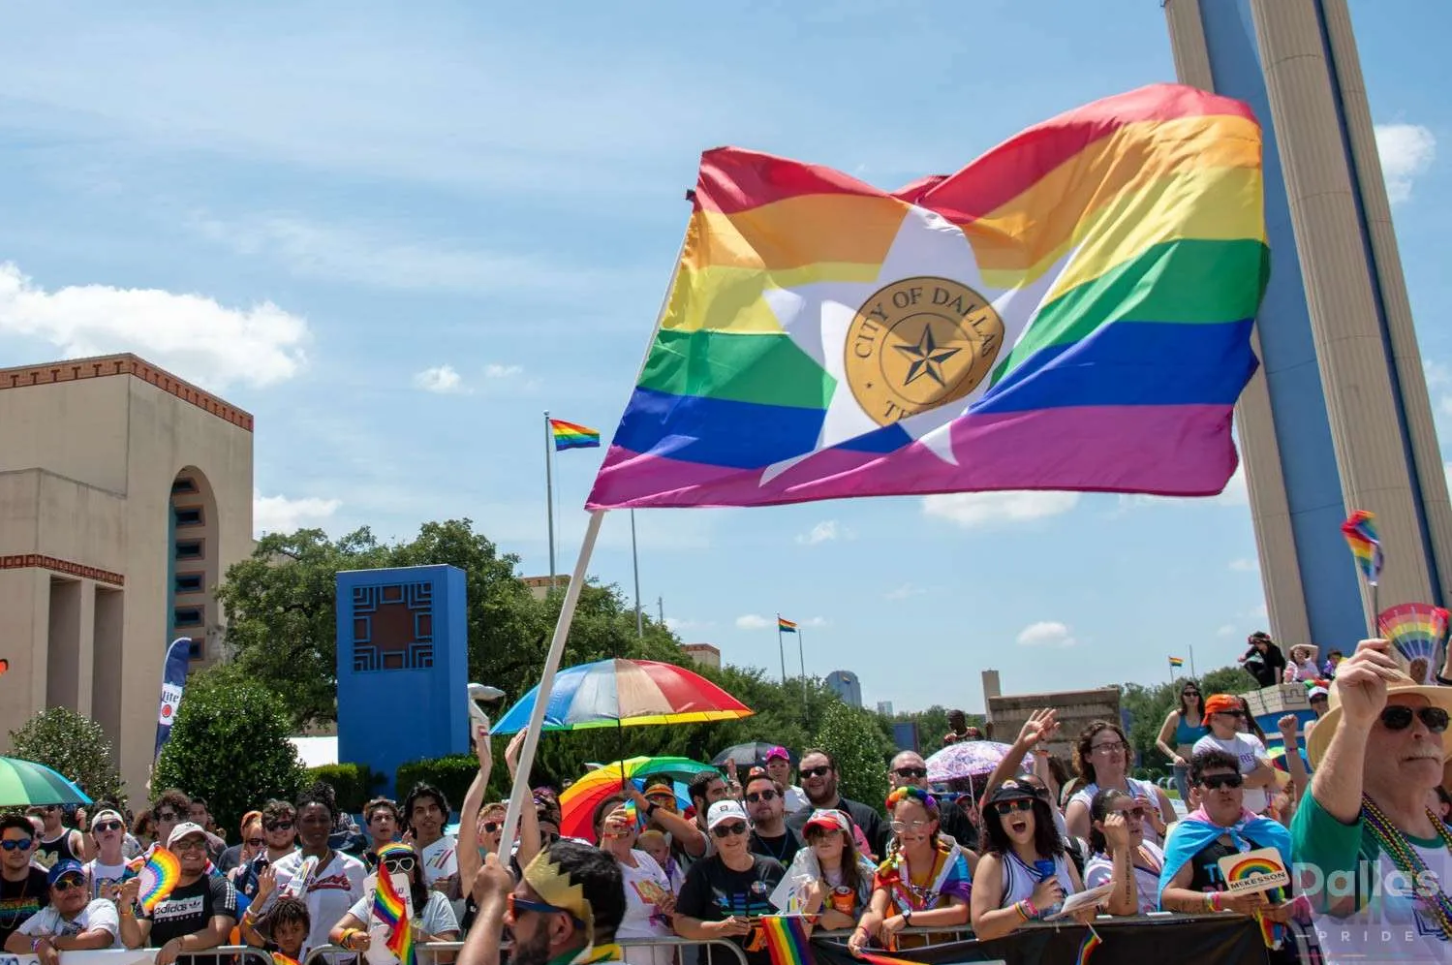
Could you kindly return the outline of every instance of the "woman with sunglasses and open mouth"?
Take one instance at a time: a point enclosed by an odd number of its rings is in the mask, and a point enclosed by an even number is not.
[[[952,940],[949,936],[915,935],[896,937],[905,928],[929,927],[960,928],[968,923],[973,877],[972,854],[939,837],[939,804],[934,796],[918,787],[897,787],[886,801],[897,846],[877,869],[870,906],[848,941],[849,949],[859,955],[868,940],[875,938],[884,946],[912,947]]]
[[[354,951],[365,951],[373,945],[369,930],[376,922],[371,918],[377,884],[377,876],[387,874],[399,895],[407,895],[410,907],[410,924],[414,931],[414,942],[453,942],[459,939],[459,928],[451,903],[445,894],[426,886],[420,857],[411,845],[397,843],[384,846],[378,853],[378,868],[376,874],[370,878],[362,896],[332,928],[328,936],[330,943]],[[453,962],[454,952],[437,952],[434,958],[441,963]]]
[[[972,897],[972,924],[977,939],[985,941],[1006,936],[1029,922],[1056,912],[1065,897],[1083,890],[1081,879],[1065,853],[1063,841],[1055,827],[1048,803],[1020,780],[1008,780],[995,789],[984,810],[984,827],[987,849],[978,862]]]

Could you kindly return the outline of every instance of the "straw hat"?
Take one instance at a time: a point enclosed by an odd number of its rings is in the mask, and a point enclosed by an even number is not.
[[[1333,681],[1329,691],[1327,712],[1317,721],[1306,741],[1308,758],[1313,768],[1318,766],[1338,725],[1341,714],[1340,699],[1340,679]],[[1398,679],[1387,681],[1387,700],[1399,695],[1414,694],[1425,697],[1432,706],[1440,707],[1452,715],[1452,687],[1419,684],[1403,670],[1398,670]],[[1451,750],[1444,742],[1444,755]]]
[[[1306,653],[1309,659],[1315,659],[1319,653],[1319,648],[1317,645],[1308,643],[1300,643],[1290,648],[1290,654],[1294,659],[1296,654],[1302,652]]]

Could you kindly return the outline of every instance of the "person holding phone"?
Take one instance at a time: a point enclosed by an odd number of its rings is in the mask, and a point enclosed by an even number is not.
[[[750,852],[748,816],[739,801],[727,799],[715,802],[708,810],[706,825],[715,848],[712,854],[692,864],[676,901],[673,927],[678,936],[693,940],[730,939],[743,946],[749,965],[771,965],[771,956],[764,946],[749,940],[759,927],[752,919],[777,913],[769,898],[785,876],[785,868],[778,860]]]

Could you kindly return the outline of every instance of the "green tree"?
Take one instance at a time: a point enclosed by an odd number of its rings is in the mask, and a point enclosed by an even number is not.
[[[874,713],[851,707],[838,700],[827,703],[818,721],[813,743],[831,753],[838,766],[840,794],[881,810],[888,790],[887,765],[893,752],[893,745],[884,735]]]
[[[151,783],[154,794],[172,786],[207,800],[219,827],[236,827],[244,813],[270,798],[295,799],[306,775],[289,738],[292,723],[282,698],[234,665],[223,665],[198,673],[189,680],[170,737],[160,757]]]
[[[93,800],[124,804],[125,800],[121,781],[112,757],[112,747],[99,723],[63,707],[52,707],[37,714],[16,730],[10,732],[11,756],[47,765],[76,784]]]

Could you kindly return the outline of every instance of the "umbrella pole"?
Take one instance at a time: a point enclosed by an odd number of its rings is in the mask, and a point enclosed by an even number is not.
[[[522,812],[547,706],[586,574],[590,558],[605,514],[605,510],[596,510],[590,514],[579,555],[562,603],[562,607],[532,708],[525,741],[520,756],[516,779],[512,789],[501,838],[503,849],[512,846]],[[474,882],[464,882],[461,887],[472,888]]]

